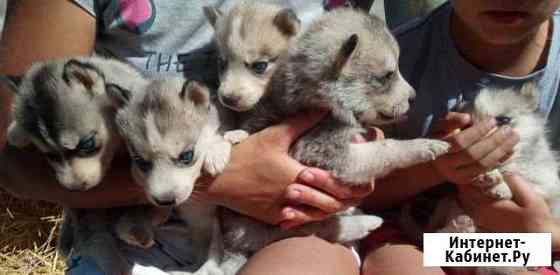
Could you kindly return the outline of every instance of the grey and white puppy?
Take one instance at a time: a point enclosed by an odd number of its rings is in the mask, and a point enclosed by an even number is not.
[[[537,112],[538,92],[534,83],[527,83],[519,89],[509,88],[485,88],[480,91],[472,102],[466,102],[459,107],[458,111],[468,113],[472,116],[474,123],[481,122],[494,116],[500,126],[507,125],[519,134],[520,140],[516,146],[513,155],[495,169],[484,174],[473,180],[473,184],[479,187],[484,194],[496,199],[512,199],[512,194],[503,177],[503,173],[512,172],[519,174],[533,184],[537,193],[544,197],[551,208],[553,215],[558,216],[560,208],[560,183],[558,158],[551,148],[547,139],[547,131],[546,122],[543,116]],[[472,218],[468,216],[458,202],[456,194],[449,194],[439,201],[425,229],[417,230],[415,238],[419,240],[422,232],[464,233],[480,232]],[[476,269],[476,274],[512,274],[525,268],[507,268],[499,267],[493,268],[481,267]],[[417,227],[411,220],[410,212],[416,210],[409,204],[405,209],[405,223]]]
[[[14,87],[13,120],[8,130],[8,142],[19,147],[24,147],[32,143],[44,154],[55,172],[57,181],[68,190],[83,191],[93,188],[100,183],[120,143],[114,124],[114,116],[116,109],[107,95],[107,90],[118,89],[135,90],[144,84],[144,78],[132,67],[119,61],[97,57],[78,57],[53,60],[35,64],[25,73],[20,84]],[[106,210],[91,210],[65,209],[65,219],[60,238],[60,248],[63,254],[68,254],[71,248],[83,257],[92,257],[107,274],[126,274],[129,265],[117,249],[110,224],[111,216]]]
[[[148,200],[156,206],[168,211],[175,207],[179,216],[189,223],[189,230],[192,237],[195,263],[206,263],[194,274],[222,274],[218,266],[221,256],[221,238],[215,212],[215,207],[195,198],[187,201],[195,191],[195,183],[203,171],[215,176],[223,170],[229,160],[231,145],[221,133],[218,111],[211,102],[209,90],[199,83],[178,78],[154,79],[139,93],[132,96],[129,91],[121,90],[111,96],[121,106],[115,118],[119,131],[124,139],[132,159],[132,174],[136,182],[144,188]],[[121,220],[117,228],[138,226],[139,218],[127,221]],[[152,224],[144,223],[144,230],[154,230],[149,228]],[[177,274],[190,274],[190,272],[177,272]],[[145,219],[152,219],[147,215]],[[148,240],[148,244],[154,240]]]
[[[273,241],[287,237],[314,234],[332,241],[347,242],[362,238],[380,225],[381,220],[373,215],[338,217],[314,225],[304,226],[297,230],[287,232],[260,224],[256,227],[250,227],[255,222],[244,222],[250,218],[233,219],[233,223],[246,228],[245,235],[237,235],[236,227],[221,226],[218,220],[215,206],[198,199],[196,195],[197,180],[203,171],[215,175],[223,171],[229,159],[231,144],[240,141],[243,133],[227,131],[234,124],[225,122],[230,115],[223,115],[219,109],[226,112],[217,102],[217,98],[212,98],[208,89],[197,82],[175,78],[152,80],[142,93],[136,94],[130,98],[116,94],[114,98],[122,103],[122,107],[118,112],[116,122],[128,148],[133,160],[132,172],[137,182],[143,186],[149,199],[157,206],[174,206],[179,216],[189,223],[189,230],[193,239],[194,261],[203,265],[195,273],[228,274],[235,274],[249,255]],[[227,231],[222,245],[221,227]],[[227,212],[223,217],[229,217],[231,213]]]
[[[99,57],[82,57],[78,58],[56,60],[35,64],[25,74],[14,98],[13,111],[13,120],[8,130],[8,142],[21,148],[32,143],[46,156],[49,163],[55,171],[58,182],[68,189],[78,191],[85,191],[99,184],[105,173],[120,142],[114,128],[114,119],[115,107],[107,96],[107,90],[124,88],[133,91],[143,84],[144,80],[138,71],[126,64],[118,61]]]
[[[288,8],[283,8],[277,5],[252,1],[239,1],[225,13],[213,7],[205,7],[204,11],[209,22],[213,27],[215,31],[214,39],[219,53],[219,64],[220,86],[218,90],[218,95],[221,103],[230,108],[237,111],[246,111],[253,108],[263,94],[276,68],[278,59],[287,54],[288,46],[295,38],[299,32],[301,23],[293,10]]]
[[[322,168],[331,171],[335,177],[349,184],[365,183],[376,177],[382,177],[393,170],[432,160],[447,151],[449,146],[446,142],[428,139],[400,140],[389,139],[359,144],[351,143],[352,135],[366,133],[367,128],[389,124],[403,119],[414,96],[414,91],[402,77],[398,69],[399,47],[381,19],[352,9],[337,9],[321,16],[311,24],[291,46],[286,56],[278,60],[276,71],[272,76],[261,99],[251,112],[247,112],[241,128],[252,133],[279,122],[287,117],[306,110],[325,109],[331,113],[295,143],[290,154],[305,164]]]

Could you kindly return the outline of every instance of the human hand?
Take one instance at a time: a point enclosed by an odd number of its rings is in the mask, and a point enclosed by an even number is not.
[[[233,146],[230,160],[224,171],[214,179],[204,178],[199,181],[193,194],[204,196],[211,201],[262,221],[273,224],[278,224],[282,219],[281,209],[285,204],[285,194],[286,186],[295,181],[298,176],[306,167],[289,156],[288,151],[292,143],[306,130],[322,119],[323,113],[314,113],[298,115],[279,124],[265,129],[250,136],[242,142]]]
[[[458,186],[459,190],[459,199],[462,206],[470,217],[472,217],[477,226],[489,232],[531,232],[536,233],[553,232],[553,240],[560,238],[556,232],[560,231],[559,225],[557,224],[547,203],[541,195],[537,193],[532,184],[517,174],[508,173],[503,175],[506,182],[512,192],[513,196],[512,200],[496,200],[488,197],[481,193],[480,190],[473,186],[467,185]]]
[[[287,229],[295,227],[310,221],[314,221],[321,220],[350,207],[359,205],[361,201],[373,192],[375,184],[374,179],[367,185],[350,186],[339,182],[331,176],[329,172],[315,168],[309,168],[300,173],[296,182],[289,185],[286,190],[286,197],[289,201],[289,205],[282,210],[283,220],[280,225],[283,229]],[[352,143],[362,143],[385,138],[383,133],[379,128],[375,128],[364,135],[358,134],[353,137]]]
[[[470,184],[474,178],[494,168],[499,164],[509,158],[513,152],[514,146],[519,142],[519,136],[510,126],[505,125],[498,128],[495,119],[489,119],[479,123],[472,125],[472,119],[469,114],[450,112],[436,125],[433,134],[433,138],[440,138],[450,143],[452,146],[448,153],[436,159],[432,163],[444,181],[448,181],[458,184]]]

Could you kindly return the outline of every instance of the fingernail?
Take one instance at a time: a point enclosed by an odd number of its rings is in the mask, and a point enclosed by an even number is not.
[[[495,127],[497,122],[496,121],[494,118],[492,118],[488,120],[487,123],[488,127]]]
[[[310,171],[306,170],[301,173],[300,178],[301,180],[307,183],[310,183],[314,181],[315,177]]]
[[[512,132],[512,128],[509,126],[503,126],[502,125],[501,130],[504,135],[510,135]]]
[[[291,189],[293,190],[289,190],[287,195],[288,195],[289,200],[290,199],[296,199],[300,197],[301,193],[299,190],[295,190]]]
[[[283,210],[283,212],[284,218],[289,220],[295,218],[295,213],[290,209],[287,209]]]

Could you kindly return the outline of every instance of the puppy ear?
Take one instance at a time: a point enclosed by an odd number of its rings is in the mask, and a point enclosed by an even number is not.
[[[106,85],[106,91],[113,104],[119,108],[121,108],[125,106],[129,103],[132,96],[132,93],[128,90],[121,87],[115,84],[110,83]]]
[[[18,76],[0,75],[0,82],[4,83],[9,89],[9,90],[15,94],[17,94],[22,80],[22,77]]]
[[[342,45],[339,50],[337,54],[333,65],[327,73],[327,77],[331,79],[337,79],[348,61],[351,57],[358,45],[359,39],[358,34],[352,34]]]
[[[526,98],[526,101],[528,105],[531,110],[537,110],[538,106],[539,98],[539,93],[537,85],[537,83],[533,81],[528,81],[521,86],[519,93]]]
[[[189,80],[191,81],[186,81],[180,93],[180,96],[182,100],[188,99],[193,102],[197,106],[208,107],[210,102],[210,96],[209,91],[207,87],[194,80]]]
[[[92,65],[88,63],[81,62],[75,59],[71,59],[64,65],[62,78],[68,85],[72,85],[74,83],[79,83],[84,86],[86,90],[90,92],[92,96],[103,94],[104,76],[97,68]]]
[[[278,27],[281,32],[285,35],[290,37],[295,35],[300,31],[301,22],[294,11],[288,8],[280,10],[273,20],[274,25]]]
[[[218,18],[219,18],[223,15],[221,11],[218,8],[210,6],[204,6],[203,9],[205,15],[208,21],[212,26],[214,29]]]
[[[17,122],[13,121],[12,121],[8,129],[7,133],[7,137],[8,143],[19,148],[22,148],[28,146],[31,142],[28,135],[27,131],[20,127]]]

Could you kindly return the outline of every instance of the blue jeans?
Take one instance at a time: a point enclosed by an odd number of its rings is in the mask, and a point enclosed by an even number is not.
[[[66,263],[67,267],[65,274],[68,275],[105,275],[104,273],[94,261],[94,260],[88,257],[74,256],[68,259]]]

